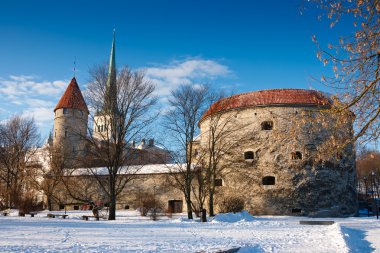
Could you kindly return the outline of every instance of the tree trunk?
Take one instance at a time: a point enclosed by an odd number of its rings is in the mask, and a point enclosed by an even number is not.
[[[187,207],[188,215],[188,219],[193,219],[192,209],[191,204],[191,200],[186,199]]]
[[[187,183],[185,196],[185,200],[187,205],[188,219],[193,219],[192,209],[191,200],[191,185],[188,183]]]
[[[212,216],[210,217],[214,216],[214,194],[212,190],[210,188],[209,195],[209,216]]]
[[[109,215],[108,220],[115,220],[116,218],[116,188],[115,190],[116,177],[114,176],[112,176],[110,182],[110,194],[109,211]]]
[[[111,192],[111,196],[109,206],[109,215],[108,220],[115,220],[116,218],[116,198],[114,193],[112,194]]]
[[[51,196],[49,196],[51,195],[47,196],[47,202],[48,210],[51,211],[52,211],[52,205]]]

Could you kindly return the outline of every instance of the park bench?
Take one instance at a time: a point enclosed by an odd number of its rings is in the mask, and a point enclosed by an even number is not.
[[[2,212],[3,216],[8,216],[10,213],[10,211],[8,210],[3,210]]]
[[[29,212],[30,216],[33,217],[36,215],[37,215],[38,212]]]
[[[63,214],[54,214],[48,213],[47,216],[48,217],[50,218],[61,217],[64,219],[69,215]]]
[[[334,221],[320,220],[301,220],[299,223],[302,225],[331,225],[335,223]]]
[[[83,215],[82,218],[82,220],[86,220],[87,221],[91,218],[93,218],[97,220],[99,220],[99,217],[98,217],[91,215]]]

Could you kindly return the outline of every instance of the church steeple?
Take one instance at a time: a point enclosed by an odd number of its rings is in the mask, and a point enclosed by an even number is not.
[[[117,103],[116,98],[117,100],[116,74],[115,53],[115,30],[113,30],[113,37],[109,63],[108,70],[108,75],[106,87],[106,91],[104,105],[104,110],[109,113],[110,112],[116,112],[117,107]]]

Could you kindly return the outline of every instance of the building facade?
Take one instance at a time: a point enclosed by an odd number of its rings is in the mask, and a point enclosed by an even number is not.
[[[211,134],[212,129],[216,128],[218,136],[223,136],[213,143],[217,147],[221,147],[218,151],[221,156],[219,164],[223,186],[217,189],[216,202],[219,195],[237,195],[245,200],[246,208],[254,214],[282,215],[339,216],[355,215],[357,208],[356,193],[355,152],[353,143],[344,143],[351,138],[353,133],[352,126],[353,115],[349,113],[344,115],[344,120],[333,111],[334,103],[328,96],[313,90],[286,89],[266,90],[235,95],[221,100],[212,105],[202,118],[199,124],[201,133],[197,142],[197,151],[208,148],[215,133]]]

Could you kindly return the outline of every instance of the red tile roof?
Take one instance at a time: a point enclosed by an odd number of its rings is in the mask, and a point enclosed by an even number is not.
[[[88,109],[81,92],[76,80],[74,76],[72,79],[65,92],[59,101],[54,110],[54,112],[58,109],[65,108],[78,109],[84,111],[88,113]]]
[[[302,106],[315,107],[319,106],[326,107],[330,107],[332,104],[328,97],[324,96],[321,92],[313,90],[295,89],[275,89],[271,90],[265,90],[245,93],[234,95],[230,97],[224,98],[211,105],[211,106],[202,117],[200,121],[201,121],[208,116],[214,113],[222,111],[232,110],[232,109],[262,106]]]

